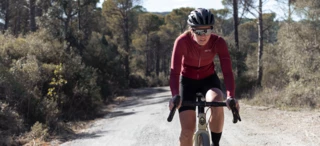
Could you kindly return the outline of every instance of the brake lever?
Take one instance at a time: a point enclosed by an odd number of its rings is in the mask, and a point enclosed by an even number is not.
[[[233,123],[237,123],[239,119],[240,122],[241,120],[241,119],[238,109],[236,108],[236,104],[234,99],[233,99],[231,100],[230,101],[229,106],[230,106],[233,116]]]
[[[170,112],[168,117],[167,120],[169,122],[171,122],[174,116],[176,109],[177,108],[179,104],[181,99],[179,98],[182,98],[178,95],[179,96],[175,96],[173,99],[174,106]]]

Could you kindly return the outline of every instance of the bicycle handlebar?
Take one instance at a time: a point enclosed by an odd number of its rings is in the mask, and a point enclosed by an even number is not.
[[[176,109],[176,105],[174,105],[174,106],[170,112],[168,117],[167,120],[169,122],[171,122],[174,116]]]
[[[181,104],[184,106],[192,106],[207,107],[216,107],[227,106],[226,103],[227,102],[197,102],[185,101]]]
[[[192,106],[209,107],[216,107],[227,106],[226,103],[227,102],[197,102],[183,101],[182,104],[184,106]],[[229,104],[230,107],[233,115],[233,123],[237,123],[238,119],[240,122],[241,120],[238,110],[237,111],[235,100],[232,99]],[[176,96],[173,100],[174,106],[170,112],[168,117],[167,120],[169,122],[171,122],[173,118],[177,107],[180,101],[181,96]]]

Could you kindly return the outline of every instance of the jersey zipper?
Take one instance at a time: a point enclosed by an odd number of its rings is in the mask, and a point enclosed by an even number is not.
[[[200,48],[199,59],[199,60],[197,72],[197,79],[199,79],[199,70],[201,62],[201,52],[202,52]]]

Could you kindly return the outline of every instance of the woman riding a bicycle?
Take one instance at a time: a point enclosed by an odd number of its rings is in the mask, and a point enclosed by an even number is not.
[[[214,56],[218,54],[226,88],[227,98],[227,105],[229,100],[235,97],[235,86],[232,68],[231,61],[227,46],[225,40],[219,36],[213,33],[214,16],[208,9],[199,8],[190,12],[187,22],[188,22],[189,28],[186,32],[180,35],[175,41],[172,54],[171,63],[170,85],[172,96],[180,95],[184,101],[196,101],[196,93],[201,92],[206,98],[206,102],[218,101],[222,101],[224,100],[220,85],[220,81],[216,73],[214,62]],[[180,142],[180,146],[191,146],[193,136],[196,126],[196,114],[194,106],[181,106],[181,101],[179,107],[179,115],[181,127]],[[224,121],[224,112],[223,107],[211,107],[211,116],[209,120],[209,124],[213,146],[219,146],[219,143],[222,133]],[[170,110],[174,107],[172,98],[169,103]],[[239,110],[239,105],[237,101],[236,105]]]

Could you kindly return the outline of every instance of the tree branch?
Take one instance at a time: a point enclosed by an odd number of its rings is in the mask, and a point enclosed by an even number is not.
[[[241,24],[242,18],[244,17],[245,11],[243,8],[242,11],[241,16],[237,25]]]
[[[243,8],[245,12],[246,11],[253,15],[253,16],[257,18],[258,16],[249,9],[250,8],[254,10],[258,13],[261,13],[252,5],[251,4],[251,3],[245,1],[241,1],[244,2],[241,4],[245,7]]]
[[[269,25],[264,29],[262,31],[263,33],[271,27],[273,25]]]

